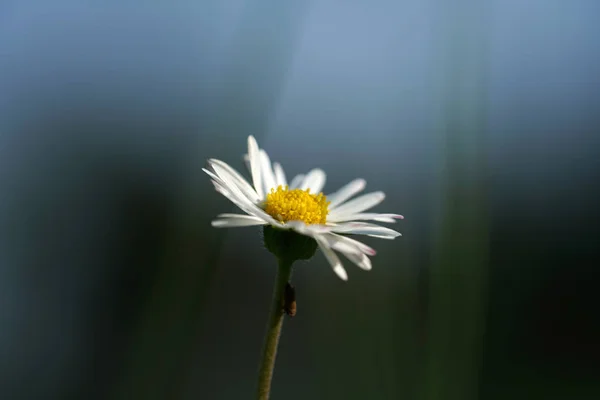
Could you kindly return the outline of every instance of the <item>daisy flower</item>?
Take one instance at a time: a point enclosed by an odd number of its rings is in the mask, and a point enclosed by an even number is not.
[[[272,163],[267,153],[259,147],[254,137],[248,136],[248,152],[245,159],[252,178],[252,184],[225,162],[215,159],[208,159],[208,168],[203,169],[211,178],[216,190],[240,208],[245,214],[220,214],[212,223],[212,227],[221,227],[270,226],[278,230],[290,230],[314,239],[338,277],[347,281],[347,274],[336,252],[340,253],[363,270],[370,270],[372,266],[369,257],[376,254],[375,250],[363,243],[346,235],[363,235],[385,239],[393,239],[401,235],[399,232],[367,221],[393,223],[398,219],[403,219],[402,215],[386,213],[369,213],[365,211],[381,203],[386,195],[380,191],[365,194],[351,199],[365,188],[367,182],[363,179],[355,179],[333,193],[326,196],[321,192],[325,184],[326,176],[323,170],[316,168],[305,174],[297,175],[288,183],[283,169],[279,163]]]

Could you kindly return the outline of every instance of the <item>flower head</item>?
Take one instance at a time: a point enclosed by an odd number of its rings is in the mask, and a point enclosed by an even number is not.
[[[305,175],[296,175],[289,184],[280,164],[271,162],[266,152],[259,148],[254,137],[249,135],[247,160],[252,179],[252,186],[234,169],[224,162],[214,159],[208,160],[208,169],[203,169],[211,178],[216,189],[247,214],[221,214],[211,223],[215,227],[235,227],[265,225],[274,228],[273,232],[292,231],[313,239],[324,254],[336,274],[343,280],[347,280],[347,274],[334,250],[341,253],[356,265],[365,270],[371,270],[371,262],[368,256],[373,256],[377,253],[370,247],[346,235],[363,235],[386,239],[393,239],[401,235],[394,230],[364,221],[371,221],[392,223],[404,217],[397,214],[381,214],[363,212],[382,202],[385,196],[383,192],[372,192],[349,200],[365,188],[366,182],[362,179],[355,179],[334,193],[325,196],[321,191],[325,184],[326,174],[320,169],[313,169]]]
[[[323,193],[315,194],[310,194],[310,188],[305,190],[297,189],[290,190],[288,184],[283,187],[280,185],[276,188],[272,188],[266,196],[264,203],[264,210],[270,215],[274,217],[281,222],[296,221],[301,221],[308,225],[313,224],[325,224],[327,219],[328,209],[329,203]]]

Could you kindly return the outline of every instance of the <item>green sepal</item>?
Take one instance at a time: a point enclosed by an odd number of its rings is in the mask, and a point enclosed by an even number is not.
[[[298,260],[307,260],[313,257],[318,246],[316,241],[311,237],[297,233],[291,230],[284,230],[275,228],[269,225],[265,225],[263,229],[263,237],[266,248],[281,261],[290,264]]]

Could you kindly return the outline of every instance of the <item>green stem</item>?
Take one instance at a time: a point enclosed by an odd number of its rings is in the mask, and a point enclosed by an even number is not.
[[[283,298],[286,285],[289,281],[292,271],[292,263],[284,262],[280,261],[278,266],[269,319],[266,331],[265,339],[259,373],[258,389],[257,396],[258,400],[269,400],[271,383],[272,379],[278,344],[283,322],[284,313],[283,306]]]

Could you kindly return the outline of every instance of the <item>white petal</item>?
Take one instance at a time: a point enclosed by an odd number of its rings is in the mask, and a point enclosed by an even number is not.
[[[322,234],[318,236],[322,237],[327,243],[327,246],[337,251],[346,253],[363,254],[358,247],[352,243],[343,240],[343,237],[339,235],[334,236],[334,235],[329,233],[327,234]]]
[[[220,185],[224,189],[231,195],[235,195],[236,199],[238,197],[246,203],[254,204],[255,202],[247,196],[247,195],[236,183],[234,178],[222,170],[219,169],[219,166],[215,165],[211,165],[215,170],[220,172],[220,176],[203,168],[202,170],[208,174],[213,178],[213,183]]]
[[[258,145],[254,137],[249,135],[248,140],[248,152],[251,170],[252,179],[253,181],[254,187],[260,199],[265,199],[265,194],[263,190],[261,168],[260,153]]]
[[[232,191],[228,189],[230,185],[214,173],[204,168],[201,169],[206,173],[212,178],[211,181],[217,191],[225,195],[224,193],[226,193],[226,197],[233,196]]]
[[[225,190],[220,184],[213,180],[211,180],[211,184],[212,182],[217,192],[222,192],[220,191]],[[228,190],[227,192],[229,193]]]
[[[219,217],[221,218],[211,222],[212,227],[241,227],[250,226],[263,225],[267,224],[267,222],[259,218],[247,215],[233,214],[220,214]]]
[[[369,234],[365,236],[368,236],[374,238],[389,240],[391,240],[395,238],[396,237],[385,234],[381,235],[373,234]]]
[[[333,234],[319,235],[326,240],[329,247],[336,251],[341,252],[347,258],[362,269],[366,270],[370,270],[372,266],[370,260],[356,244],[361,242],[354,241],[342,236]]]
[[[214,186],[216,191],[220,193],[225,197],[232,202],[241,209],[246,212],[248,212],[246,208],[240,200],[238,200],[238,196],[235,195],[229,190],[227,188],[216,181],[212,182]]]
[[[371,256],[375,256],[376,255],[376,251],[374,249],[367,245],[359,241],[352,238],[346,236],[342,236],[334,233],[329,233],[327,236],[331,235],[339,239],[339,240],[347,242],[353,244],[359,250],[363,253]]]
[[[289,185],[289,189],[296,189],[303,181],[305,176],[303,174],[299,174],[294,177]]]
[[[264,192],[266,194],[268,194],[272,188],[276,188],[275,177],[272,167],[270,159],[267,153],[262,149],[260,150],[261,168],[262,176]]]
[[[285,223],[286,227],[295,231],[301,234],[313,237],[318,234],[327,233],[331,231],[334,227],[324,225],[314,224],[308,225],[301,221],[289,221]]]
[[[302,234],[308,236],[313,236],[313,233],[309,230],[308,229],[308,225],[301,221],[289,221],[284,224],[287,229],[291,229],[300,234]]]
[[[343,222],[347,221],[370,220],[376,221],[378,222],[395,223],[397,219],[401,219],[405,218],[402,215],[394,214],[363,213],[359,213],[357,214],[345,214],[341,216],[328,216],[328,222]]]
[[[347,281],[348,277],[346,272],[341,262],[333,250],[328,247],[327,243],[320,235],[316,235],[314,238],[317,242],[323,253],[327,259],[336,275],[343,280]]]
[[[334,193],[327,195],[327,198],[330,202],[329,208],[332,210],[338,205],[345,201],[356,194],[364,190],[367,182],[363,179],[355,179],[344,186]]]
[[[348,252],[342,252],[343,255],[360,268],[366,271],[372,270],[372,266],[371,261],[366,255],[361,253],[359,254]]]
[[[287,185],[287,180],[284,171],[282,167],[279,163],[273,163],[274,172],[275,176],[276,184],[277,186],[282,185],[280,186],[284,187]]]
[[[243,211],[244,211],[250,215],[254,215],[250,209],[244,201],[239,198],[240,197],[227,187],[216,181],[213,181],[213,185],[215,186],[216,191],[220,193],[232,202],[237,206]]]
[[[302,190],[310,189],[310,193],[315,194],[320,193],[325,183],[326,177],[326,173],[322,170],[317,168],[310,171],[306,176],[303,181],[298,188]]]
[[[205,168],[202,168],[202,172],[203,171],[210,176],[213,180],[222,181],[214,172],[209,170]]]
[[[218,218],[241,218],[250,219],[261,220],[261,221],[263,220],[259,218],[254,216],[241,214],[231,213],[222,213],[217,215]]]
[[[329,218],[336,218],[344,216],[350,214],[354,214],[359,213],[367,209],[371,208],[380,203],[384,200],[385,196],[383,192],[379,191],[366,194],[358,197],[348,202],[343,204],[336,208],[330,211]]]
[[[208,162],[211,167],[215,172],[219,176],[223,179],[227,177],[230,178],[251,201],[257,203],[260,199],[258,195],[252,186],[233,168],[224,162],[214,159],[209,159]]]
[[[368,223],[354,222],[349,223],[341,224],[333,226],[331,231],[336,233],[355,234],[360,234],[379,238],[388,239],[393,239],[401,235],[400,233],[391,229],[373,224]]]
[[[251,174],[251,168],[249,155],[248,154],[244,154],[243,156],[243,160],[246,167],[249,173],[250,172]]]
[[[240,190],[236,185],[233,185],[217,176],[204,169],[203,170],[213,178],[213,183],[217,191],[222,194],[242,210],[250,215],[255,216],[264,220],[273,226],[282,227],[283,224],[273,218],[248,199]]]

